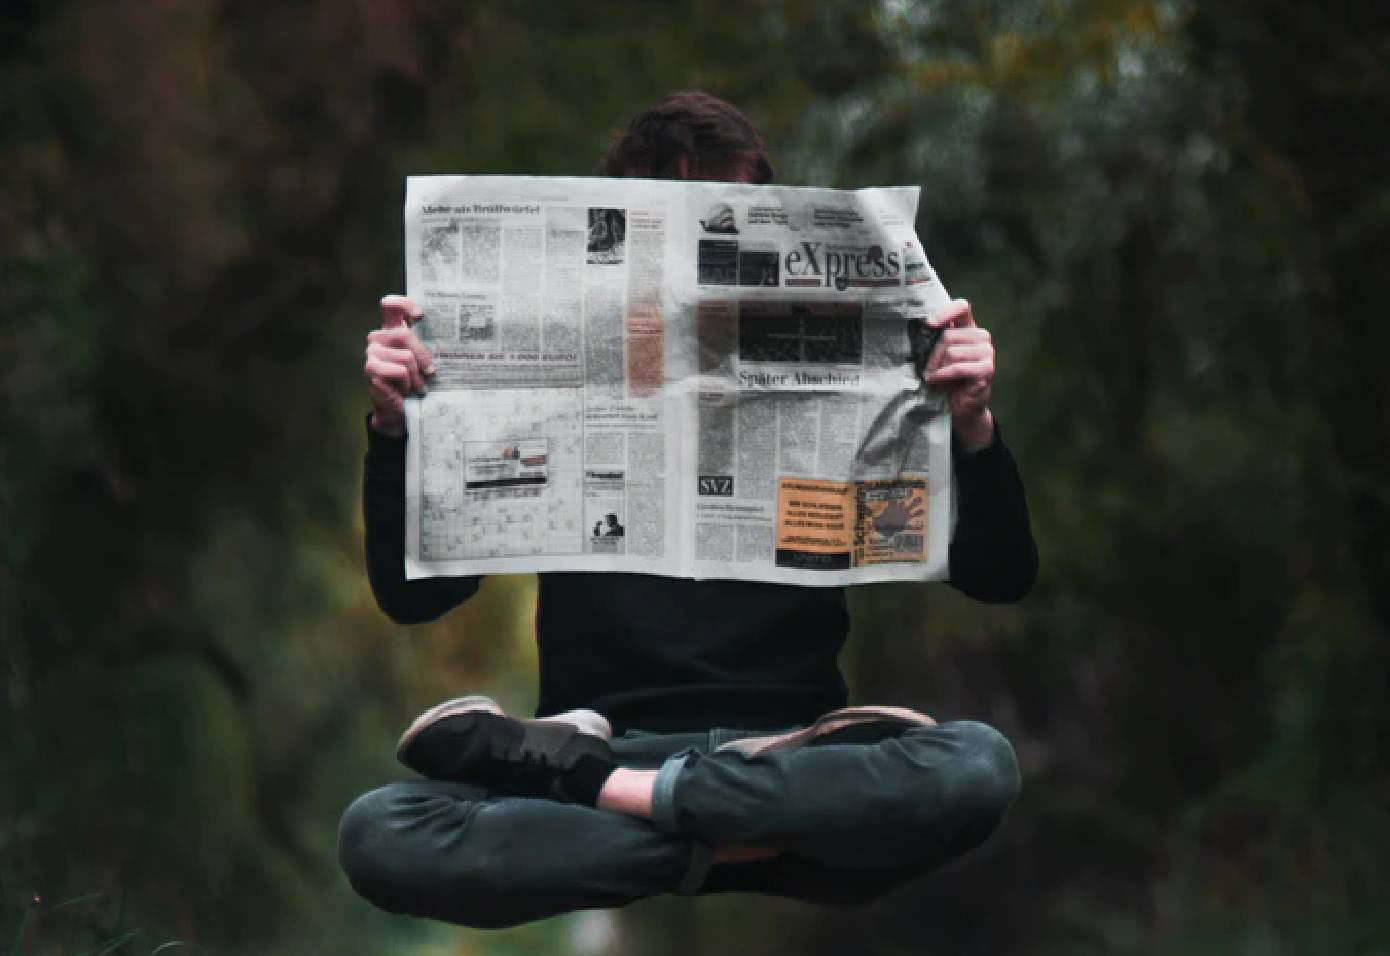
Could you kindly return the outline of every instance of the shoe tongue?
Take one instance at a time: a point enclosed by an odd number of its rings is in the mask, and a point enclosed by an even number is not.
[[[524,753],[528,753],[556,755],[580,732],[571,724],[542,721],[532,721],[525,724],[525,732],[519,743],[519,749]]]

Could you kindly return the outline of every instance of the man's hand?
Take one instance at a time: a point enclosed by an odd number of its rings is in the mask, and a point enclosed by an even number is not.
[[[979,451],[991,443],[993,434],[993,417],[989,407],[995,370],[994,353],[990,332],[976,325],[969,303],[963,299],[956,299],[929,321],[929,326],[943,330],[929,359],[923,377],[928,386],[945,391],[956,436],[967,452]]]
[[[387,295],[381,301],[381,328],[368,333],[364,371],[372,408],[371,427],[379,433],[393,437],[405,435],[404,398],[410,394],[426,392],[426,379],[434,373],[433,357],[409,327],[424,314],[409,298],[399,295]]]

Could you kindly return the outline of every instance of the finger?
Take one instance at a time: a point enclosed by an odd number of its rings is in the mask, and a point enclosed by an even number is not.
[[[994,358],[994,347],[988,342],[979,340],[940,345],[933,353],[927,364],[924,375],[929,375],[956,362],[965,361],[979,361]]]
[[[944,328],[974,326],[975,324],[968,299],[955,299],[927,321],[933,328]]]
[[[411,329],[404,326],[396,326],[389,328],[377,329],[368,333],[367,341],[398,348],[409,348],[412,340],[418,340],[416,333]]]
[[[979,361],[993,358],[994,350],[992,346],[986,343],[972,343],[970,344],[960,344],[948,346],[942,350],[941,360],[936,367],[943,368],[960,361]]]
[[[392,294],[383,297],[380,303],[382,328],[408,327],[422,317],[423,313],[413,301],[404,295]]]
[[[950,355],[955,354],[950,350],[963,346],[985,346],[992,349],[992,338],[988,330],[971,326],[963,328],[950,328],[943,331],[938,342],[929,356],[925,367],[925,371],[932,371],[948,363]]]
[[[379,380],[369,379],[368,384],[369,397],[375,411],[380,415],[389,419],[393,420],[404,414],[404,399],[400,392],[390,385]]]
[[[992,345],[987,343],[968,343],[948,346],[941,349],[938,359],[928,371],[933,372],[939,371],[963,362],[984,362],[993,363],[996,353]]]
[[[373,386],[388,387],[403,396],[411,391],[412,387],[409,370],[402,365],[384,361],[377,357],[373,356],[368,358],[364,371],[370,390]]]
[[[941,341],[947,344],[974,342],[992,342],[992,336],[989,330],[976,326],[972,326],[948,328],[941,333]]]
[[[940,384],[948,382],[955,382],[973,379],[980,379],[987,383],[994,375],[994,365],[992,361],[972,361],[955,363],[929,373],[926,380],[930,384]]]
[[[374,345],[369,348],[369,353],[384,362],[398,365],[404,367],[409,372],[410,390],[424,392],[425,388],[425,381],[423,373],[419,366],[415,352],[408,348],[391,348],[379,345]]]
[[[924,376],[938,368],[945,363],[945,352],[948,344],[945,339],[945,331],[939,336],[930,353],[924,369]]]
[[[938,342],[929,355],[925,366],[922,371],[922,377],[925,379],[944,363],[943,355],[944,349],[942,343]]]
[[[374,330],[367,335],[368,342],[392,348],[408,349],[414,353],[417,366],[427,377],[435,373],[435,364],[433,355],[412,329],[402,326],[398,326],[390,328]]]

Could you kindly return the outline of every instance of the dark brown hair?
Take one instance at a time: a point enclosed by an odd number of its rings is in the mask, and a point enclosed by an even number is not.
[[[732,180],[745,177],[752,183],[770,183],[774,177],[764,142],[747,118],[732,105],[703,91],[678,91],[670,94],[633,120],[627,131],[612,144],[599,162],[598,173],[609,176],[678,179]]]

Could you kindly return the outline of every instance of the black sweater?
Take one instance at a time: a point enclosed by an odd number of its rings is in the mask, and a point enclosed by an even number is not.
[[[694,580],[635,574],[576,572],[540,574],[536,624],[540,669],[539,715],[588,706],[607,716],[617,732],[632,728],[670,732],[719,726],[755,729],[805,723],[846,703],[846,687],[836,661],[850,626],[844,589],[716,580]],[[996,432],[992,445],[974,454],[953,454],[958,490],[959,519],[949,552],[950,584],[971,597],[993,603],[1016,601],[1031,588],[1038,565],[1023,488],[1014,460]],[[481,577],[404,579],[404,440],[382,436],[369,427],[364,488],[367,570],[380,609],[401,624],[413,624],[436,619],[476,593]]]

